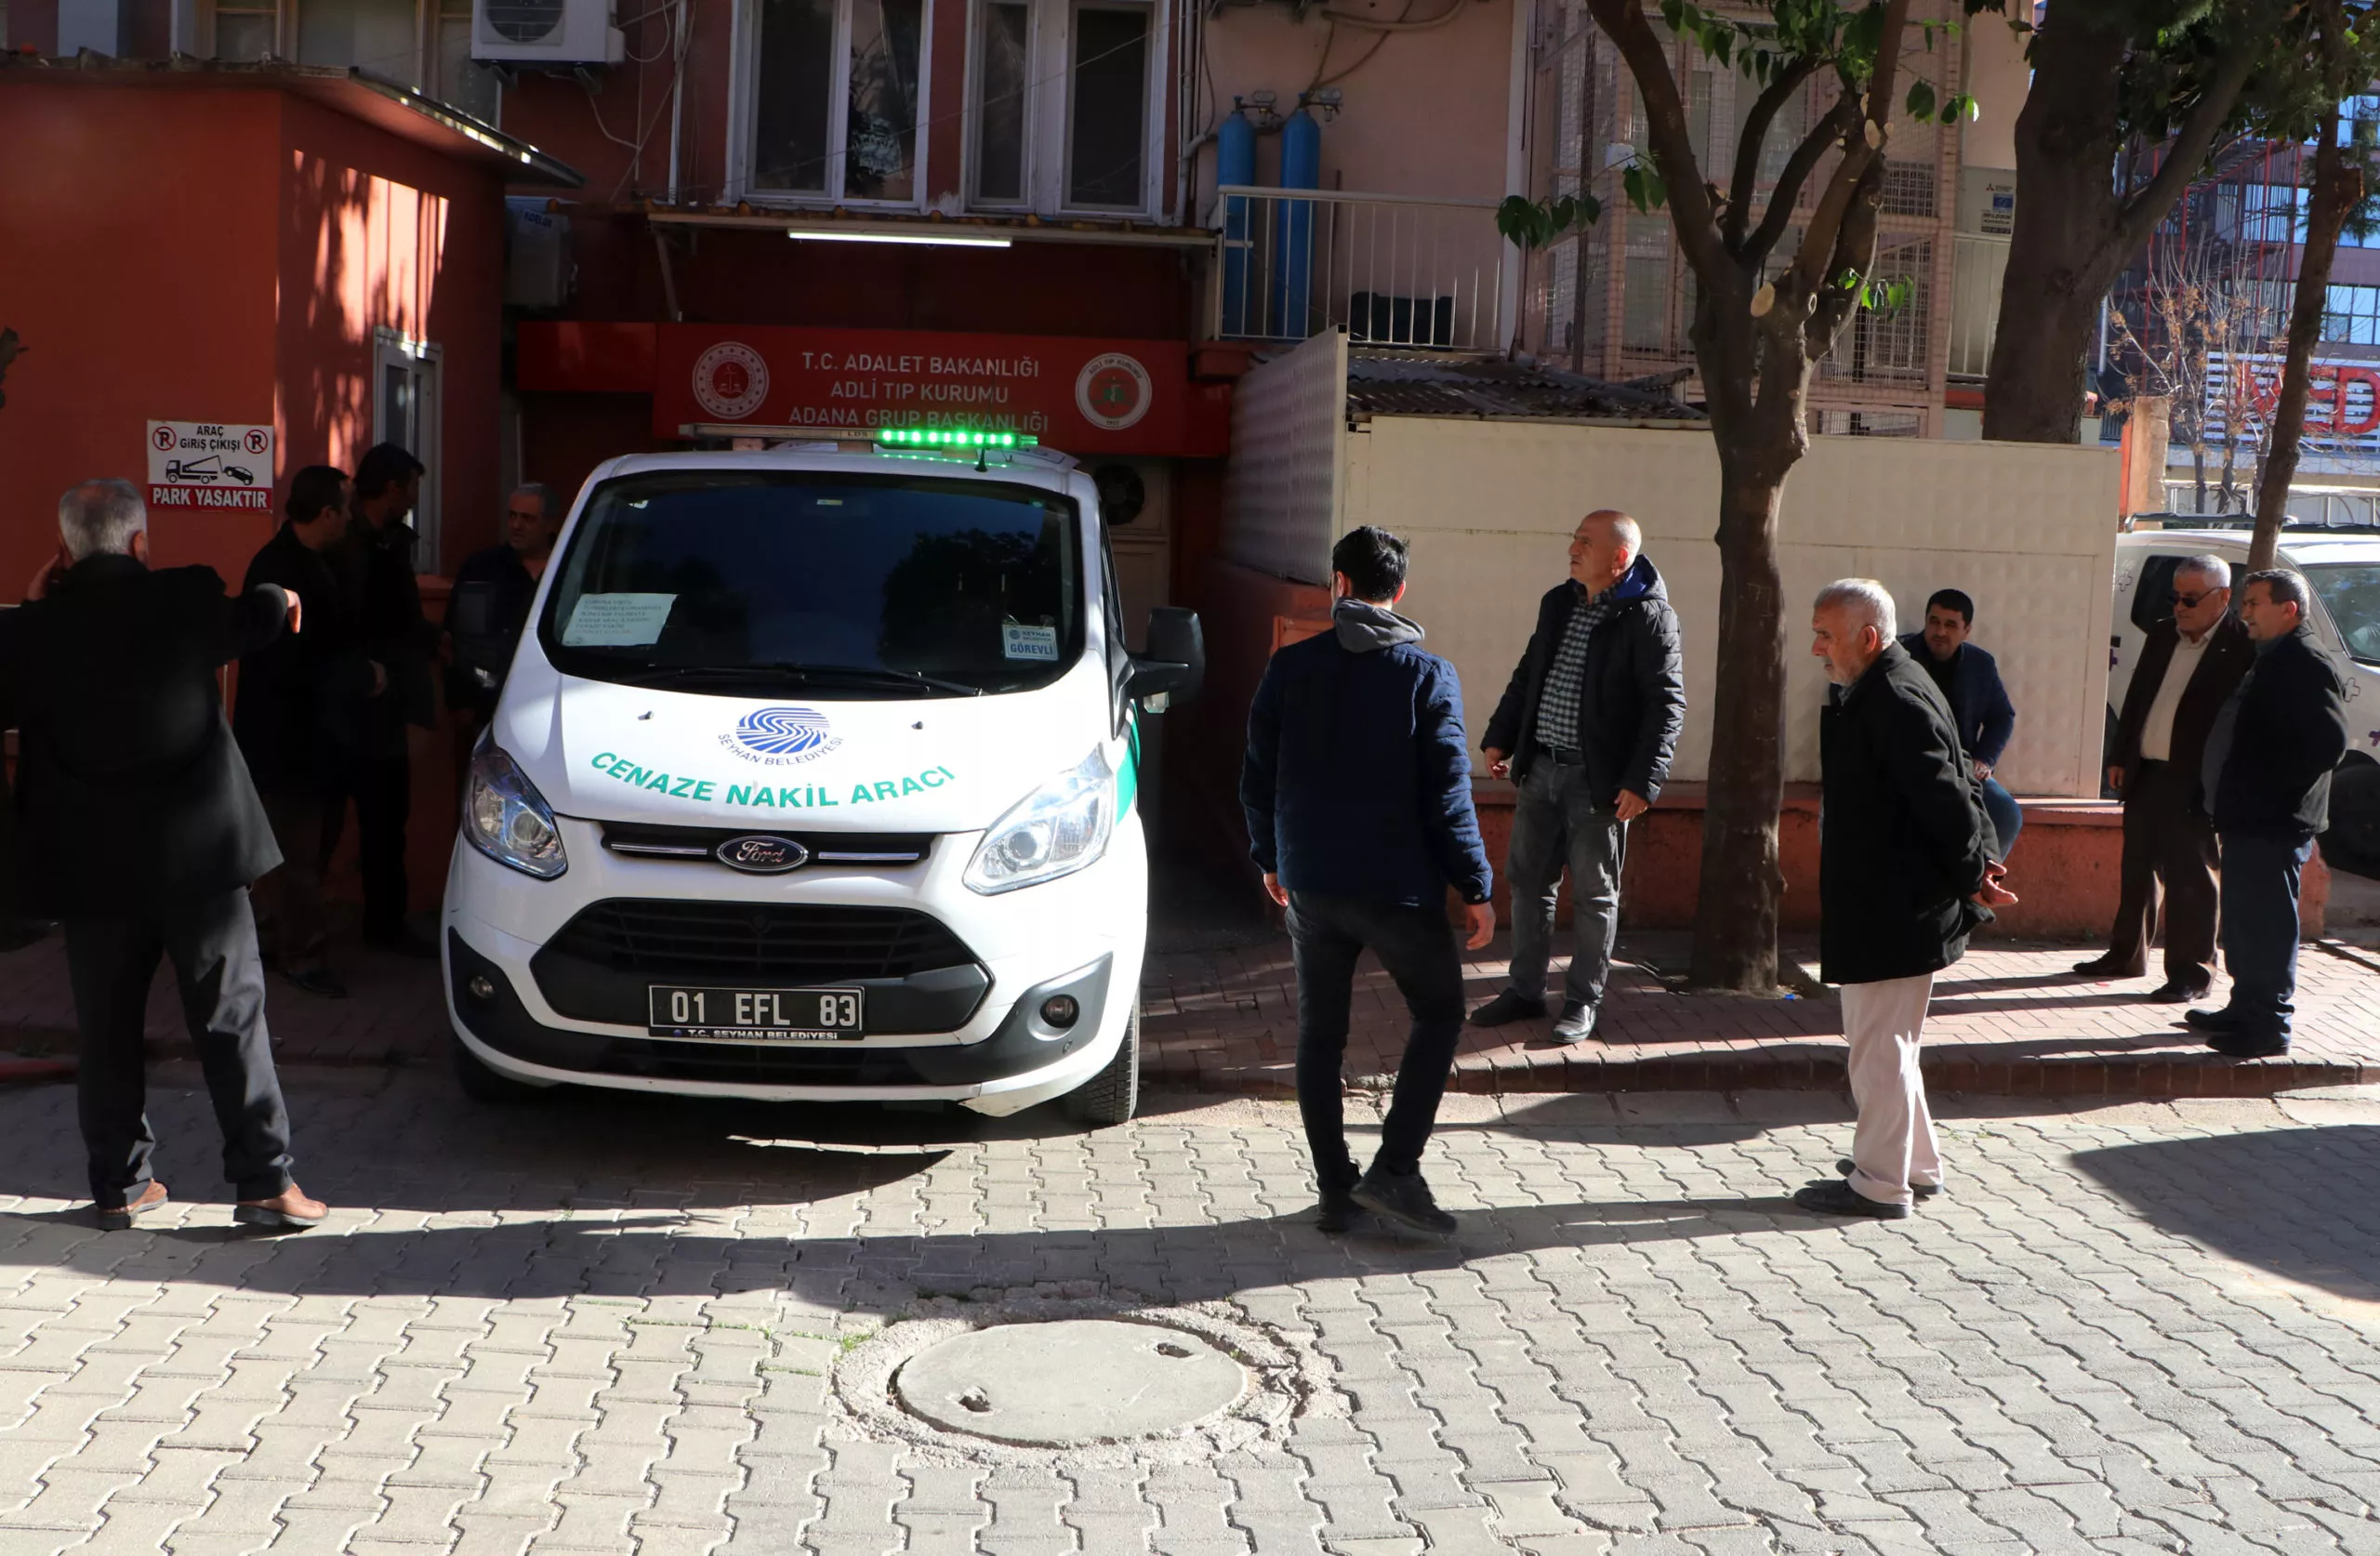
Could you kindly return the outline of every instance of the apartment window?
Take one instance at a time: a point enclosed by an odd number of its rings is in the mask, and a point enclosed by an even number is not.
[[[495,71],[471,59],[473,0],[439,0],[436,20],[436,78],[430,85],[431,95],[491,125],[497,122],[500,103],[500,82]]]
[[[927,0],[759,0],[754,8],[749,162],[745,183],[754,191],[845,201],[915,204],[920,191],[917,167],[918,126],[924,96],[920,43],[927,24]]]
[[[419,13],[415,0],[299,0],[297,18],[297,55],[299,64],[364,68],[398,81],[417,83],[421,62]]]
[[[234,3],[218,3],[212,7],[213,42],[212,56],[220,61],[254,62],[277,50],[279,11],[272,0],[238,0]]]
[[[2325,342],[2380,347],[2380,285],[2334,284],[2327,287],[2321,337]]]
[[[1140,214],[1152,203],[1152,89],[1160,42],[1157,7],[1125,0],[977,0],[972,20],[972,197],[978,205]]]

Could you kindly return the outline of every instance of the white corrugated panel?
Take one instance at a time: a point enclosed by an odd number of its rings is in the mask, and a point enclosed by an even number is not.
[[[1347,345],[1344,334],[1333,328],[1252,369],[1236,383],[1233,399],[1232,454],[1225,482],[1223,553],[1230,560],[1272,575],[1316,584],[1329,583],[1329,552],[1335,538],[1345,424]]]
[[[1786,741],[1788,780],[1818,778],[1817,719],[1825,679],[1809,649],[1807,604],[1821,585],[1840,576],[1875,576],[1894,593],[1908,630],[1922,624],[1924,598],[1937,587],[1962,587],[1977,602],[1974,640],[1998,656],[2019,721],[2000,774],[2016,793],[2096,797],[2105,704],[2119,456],[2112,449],[1819,436],[1788,481],[1779,534],[1788,679]],[[1411,541],[1413,573],[1405,608],[1429,628],[1429,645],[1459,666],[1473,730],[1482,729],[1525,646],[1540,596],[1567,576],[1567,536],[1583,513],[1609,506],[1635,515],[1684,623],[1690,715],[1673,777],[1698,781],[1707,774],[1720,567],[1715,541],[1720,470],[1708,432],[1376,417],[1349,440],[1350,489],[1341,528],[1378,522]]]

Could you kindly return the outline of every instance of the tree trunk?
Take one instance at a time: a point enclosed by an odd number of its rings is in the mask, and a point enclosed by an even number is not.
[[[1778,837],[1782,795],[1782,736],[1785,675],[1781,585],[1777,550],[1778,506],[1785,474],[1802,452],[1789,421],[1780,433],[1760,425],[1777,417],[1754,415],[1752,428],[1713,429],[1722,465],[1722,508],[1717,538],[1722,563],[1712,745],[1690,974],[1692,984],[1767,994],[1778,985],[1778,901],[1782,890]]]
[[[2118,221],[2119,206],[2111,172],[2122,144],[2115,96],[2109,88],[2126,54],[2126,40],[2118,23],[2104,30],[2088,25],[2089,7],[2054,7],[2033,49],[2033,79],[2015,125],[2018,193],[1985,395],[1984,439],[2070,444],[2078,440],[2086,388],[2086,355],[2097,326],[2099,304],[2114,276],[2098,258]]]
[[[2127,159],[2121,193],[2115,172],[2124,143],[2117,84],[2131,46],[2122,6],[2052,5],[2030,51],[2032,80],[2015,125],[2017,201],[1986,391],[1984,438],[2035,442],[2075,442],[2087,389],[2086,357],[2095,343],[2101,299],[2201,167],[2218,128],[2230,116],[2258,51],[2252,46],[2268,8],[2239,11],[2211,74],[2168,143],[2156,171],[2137,187]]]
[[[2305,413],[2310,390],[2310,366],[2326,307],[2327,289],[2344,221],[2362,198],[2361,170],[2346,160],[2338,141],[2338,125],[2334,118],[2317,146],[2307,226],[2293,302],[2281,383],[2270,428],[2269,447],[2259,482],[2255,524],[2246,566],[2252,572],[2273,567],[2290,489],[2298,463]]]

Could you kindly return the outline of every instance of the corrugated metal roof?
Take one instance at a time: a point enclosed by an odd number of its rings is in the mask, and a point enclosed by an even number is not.
[[[1349,351],[1347,409],[1349,416],[1393,415],[1628,422],[1700,422],[1707,418],[1702,409],[1675,399],[1662,383],[1614,384],[1545,366],[1490,358],[1356,350]]]

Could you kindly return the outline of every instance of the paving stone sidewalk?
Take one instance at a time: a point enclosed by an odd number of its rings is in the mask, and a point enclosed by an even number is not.
[[[1923,1056],[1931,1085],[1949,1091],[2022,1095],[2258,1096],[2307,1086],[2380,1081],[2380,954],[2347,945],[2307,946],[2301,956],[2295,1040],[2287,1058],[2241,1062],[2214,1055],[2180,1025],[2181,1008],[2144,1002],[2157,978],[2113,982],[2084,981],[2070,970],[2094,947],[1981,942],[1937,980]],[[1478,1092],[1841,1087],[1844,1079],[1838,1001],[1807,979],[1805,996],[1767,999],[1673,992],[1688,963],[1684,935],[1624,934],[1593,1042],[1554,1045],[1549,1018],[1492,1030],[1465,1028],[1454,1086]],[[1286,940],[1251,937],[1155,954],[1144,981],[1147,1069],[1159,1084],[1211,1091],[1293,1095],[1296,1022],[1294,969]],[[1347,1068],[1382,1085],[1395,1072],[1410,1022],[1392,982],[1368,958],[1359,972]],[[1470,997],[1481,1003],[1504,985],[1508,938],[1501,936],[1467,962]],[[2214,1000],[2226,998],[2228,980],[2218,979]]]
[[[1835,1553],[2297,1552],[2380,1549],[2380,1102],[1970,1103],[1950,1125],[1951,1193],[1908,1222],[1839,1224],[1795,1212],[1783,1196],[1832,1160],[1848,1133],[1830,1094],[1454,1097],[1428,1167],[1463,1229],[1451,1243],[1316,1233],[1300,1140],[1284,1103],[1211,1100],[1088,1136],[1048,1122],[563,1098],[521,1113],[473,1108],[433,1074],[312,1070],[293,1075],[305,1183],[340,1207],[325,1229],[267,1241],[231,1233],[203,1104],[185,1068],[156,1088],[162,1174],[183,1196],[153,1229],[99,1234],[77,1209],[72,1094],[54,1087],[0,1095],[0,1556],[71,1551],[365,1556],[956,1551],[1196,1556]],[[1142,1449],[1091,1469],[938,1452],[864,1430],[836,1390],[837,1368],[905,1314],[988,1312],[987,1298],[1035,1288],[1052,1297],[1216,1306],[1313,1361],[1317,1383],[1273,1436],[1202,1460]]]
[[[2346,945],[2308,946],[2302,956],[2297,1042],[2288,1059],[2241,1063],[2214,1056],[2177,1025],[2178,1009],[2142,1002],[2154,979],[2110,984],[2076,979],[2069,969],[2090,948],[1982,943],[1937,982],[1924,1059],[1933,1084],[1943,1090],[2009,1095],[2263,1095],[2304,1086],[2380,1081],[2380,951]],[[1554,1046],[1547,1021],[1464,1033],[1455,1087],[1479,1092],[1839,1087],[1844,1083],[1838,1006],[1831,996],[1765,999],[1677,994],[1663,978],[1686,967],[1684,935],[1624,935],[1594,1043]],[[1260,926],[1225,932],[1161,930],[1143,978],[1147,1084],[1179,1090],[1286,1096],[1293,1091],[1295,984],[1288,942]],[[269,980],[270,1022],[284,1063],[443,1066],[447,1029],[437,965],[356,949],[339,966],[353,996],[328,1002]],[[56,935],[0,959],[0,1052],[72,1056],[74,1017]],[[1388,979],[1367,959],[1359,974],[1348,1068],[1358,1081],[1393,1075],[1408,1021]],[[191,1057],[169,971],[158,974],[147,1022],[152,1054]],[[1472,998],[1485,1001],[1502,982],[1506,940],[1501,937],[1467,964]]]

